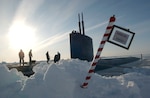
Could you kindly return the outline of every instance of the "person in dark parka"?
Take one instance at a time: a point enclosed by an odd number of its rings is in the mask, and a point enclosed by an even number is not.
[[[60,53],[58,51],[57,53],[54,57],[54,61],[55,63],[59,61],[60,59]]]
[[[47,50],[46,54],[47,62],[49,65],[50,55],[49,57],[49,52]]]

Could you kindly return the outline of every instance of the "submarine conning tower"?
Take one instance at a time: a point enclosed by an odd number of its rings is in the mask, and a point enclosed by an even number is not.
[[[70,33],[70,50],[71,58],[77,58],[81,60],[83,60],[92,61],[93,59],[93,45],[92,38],[89,37],[85,35],[84,27],[83,14],[82,12],[82,25],[80,22],[80,14],[78,14],[79,24],[79,32],[78,32],[74,30]],[[82,33],[81,30],[81,24],[82,26]]]

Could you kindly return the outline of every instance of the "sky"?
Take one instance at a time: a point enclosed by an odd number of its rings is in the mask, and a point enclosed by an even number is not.
[[[25,54],[25,61],[28,61],[28,53],[30,49],[32,49],[33,55],[33,60],[45,60],[46,58],[45,52],[49,51],[50,56],[51,60],[58,51],[61,53],[61,59],[70,59],[70,51],[69,34],[74,30],[78,30],[78,14],[83,12],[84,18],[85,34],[93,39],[93,43],[94,55],[96,54],[99,44],[102,39],[103,35],[108,24],[108,21],[111,16],[115,15],[116,19],[115,25],[117,25],[129,29],[136,34],[129,49],[129,50],[124,49],[109,43],[106,44],[102,52],[101,56],[116,56],[129,55],[146,54],[150,53],[149,41],[150,43],[150,31],[149,27],[150,23],[150,16],[149,12],[150,6],[150,0],[137,0],[136,2],[133,0],[73,0],[15,0],[0,0],[0,36],[0,61],[15,62],[19,62],[18,52],[22,49]]]

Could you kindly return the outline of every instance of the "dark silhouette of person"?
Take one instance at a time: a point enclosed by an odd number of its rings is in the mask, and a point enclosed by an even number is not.
[[[31,66],[32,62],[32,49],[30,49],[29,54],[29,63]]]
[[[60,53],[58,51],[57,53],[54,57],[54,61],[55,63],[59,61],[60,59]]]
[[[47,50],[46,54],[47,62],[49,65],[50,55],[49,57],[49,52]]]
[[[19,60],[20,58],[19,62],[21,67],[21,61],[24,67],[24,51],[23,53],[22,48],[19,53]]]

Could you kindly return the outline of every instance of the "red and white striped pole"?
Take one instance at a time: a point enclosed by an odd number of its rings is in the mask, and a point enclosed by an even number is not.
[[[106,41],[107,41],[110,34],[112,28],[115,21],[115,16],[111,16],[113,17],[110,17],[109,23],[103,36],[103,38],[101,42],[97,51],[97,53],[94,59],[91,64],[91,68],[89,69],[88,74],[85,79],[85,81],[81,86],[82,88],[86,88],[88,85],[88,83],[91,78],[92,72],[93,74],[97,63],[100,59],[100,56]]]

